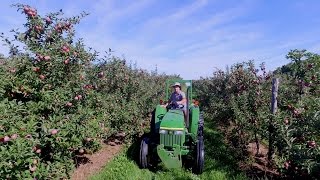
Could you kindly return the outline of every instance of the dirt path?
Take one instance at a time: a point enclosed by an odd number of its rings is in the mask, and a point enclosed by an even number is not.
[[[71,177],[71,180],[86,180],[92,175],[100,170],[119,152],[120,152],[122,146],[120,145],[112,145],[114,146],[103,144],[101,150],[91,155],[87,155],[86,154],[84,158],[79,159],[80,163],[80,165],[73,173]],[[81,162],[85,162],[86,163],[81,163]]]

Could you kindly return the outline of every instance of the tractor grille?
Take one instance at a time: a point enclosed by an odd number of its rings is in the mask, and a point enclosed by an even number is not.
[[[182,137],[181,135],[167,134],[160,134],[160,143],[163,144],[165,145],[163,146],[168,146],[172,147],[174,143],[175,144],[182,146],[181,145],[181,137]]]

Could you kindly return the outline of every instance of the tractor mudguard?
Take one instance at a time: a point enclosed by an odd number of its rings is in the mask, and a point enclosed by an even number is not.
[[[156,108],[153,113],[151,121],[151,132],[156,133],[160,132],[159,131],[161,121],[166,113],[167,112],[166,108],[162,107],[161,105],[157,105]]]
[[[193,141],[197,141],[198,130],[200,119],[200,112],[199,107],[193,107],[195,106],[191,107],[190,112],[190,118],[191,116],[190,121],[189,131],[191,134],[191,138],[192,136]]]

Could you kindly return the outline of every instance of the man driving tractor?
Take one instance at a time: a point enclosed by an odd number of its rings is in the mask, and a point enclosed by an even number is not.
[[[187,102],[185,93],[181,90],[181,84],[178,82],[177,82],[171,86],[174,88],[174,92],[171,95],[168,102],[164,105],[163,106],[163,107],[167,107],[168,105],[175,106],[175,108],[181,108],[183,110],[185,119],[186,119],[186,102]]]

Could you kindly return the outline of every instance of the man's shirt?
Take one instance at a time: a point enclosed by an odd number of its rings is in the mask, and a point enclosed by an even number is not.
[[[174,92],[171,94],[170,101],[173,102],[181,101],[183,98],[186,98],[186,96],[184,92],[180,91],[180,93]]]

